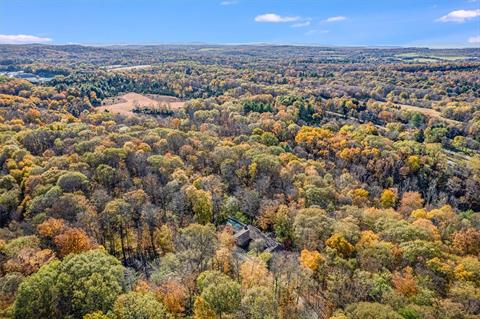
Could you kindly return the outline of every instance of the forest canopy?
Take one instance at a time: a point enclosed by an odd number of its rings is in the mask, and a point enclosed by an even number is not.
[[[174,318],[324,318],[475,319],[480,315],[480,50],[383,49],[282,46],[199,46],[156,46],[106,47],[27,45],[0,45],[0,201],[0,316],[8,318],[83,318],[87,319]],[[153,106],[136,101],[131,116],[108,110],[112,103],[124,103],[125,93],[136,93],[159,103]],[[417,56],[464,57],[425,63],[406,54],[414,52]],[[22,71],[49,78],[33,83],[18,76]]]

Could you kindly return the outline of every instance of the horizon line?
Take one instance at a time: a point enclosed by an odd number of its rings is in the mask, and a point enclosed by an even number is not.
[[[31,45],[42,46],[71,46],[94,47],[104,47],[104,48],[120,46],[135,46],[139,47],[144,46],[213,46],[272,46],[272,47],[279,46],[306,47],[346,48],[386,49],[444,49],[448,50],[463,49],[480,49],[480,46],[446,46],[424,45],[370,45],[366,44],[362,45],[339,45],[314,43],[276,42],[250,42],[228,43],[195,42],[156,42],[134,43],[68,43],[0,43],[0,46],[27,46]]]

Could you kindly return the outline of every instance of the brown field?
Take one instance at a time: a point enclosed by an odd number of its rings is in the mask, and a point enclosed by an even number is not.
[[[176,110],[181,108],[184,106],[185,102],[175,97],[149,94],[150,95],[144,95],[136,93],[127,93],[120,96],[108,99],[105,101],[103,106],[96,108],[100,111],[108,110],[110,112],[125,115],[133,115],[133,109],[136,104],[142,107],[156,107],[160,104],[165,104],[169,105],[172,110]]]
[[[403,110],[411,112],[417,112],[431,118],[435,118],[443,121],[447,123],[456,125],[457,124],[461,124],[461,122],[443,117],[443,116],[439,111],[432,109],[428,108],[424,108],[410,105],[394,103],[394,105],[399,106],[401,110]],[[386,104],[386,102],[385,102],[381,102],[379,103]]]
[[[423,108],[409,105],[400,104],[400,106],[402,110],[406,110],[412,112],[418,112],[432,118],[436,118],[445,121],[446,123],[453,124],[461,124],[461,122],[443,117],[443,115],[438,111],[431,109],[427,108]]]

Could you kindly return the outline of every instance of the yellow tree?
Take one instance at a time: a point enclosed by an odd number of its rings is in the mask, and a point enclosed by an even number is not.
[[[392,189],[385,189],[382,193],[380,199],[381,206],[384,208],[391,208],[395,206],[396,200],[396,192]]]
[[[314,272],[316,272],[324,262],[324,259],[321,254],[317,251],[312,251],[305,249],[304,248],[301,252],[300,257],[300,262],[302,266],[311,270]]]
[[[335,250],[339,255],[345,258],[351,255],[351,254],[354,250],[354,248],[342,235],[338,234],[334,234],[326,241],[326,245],[331,248]]]
[[[167,281],[159,287],[156,293],[157,298],[160,299],[170,313],[173,313],[179,315],[183,314],[185,310],[185,306],[188,298],[188,293],[185,287],[181,283],[177,281],[172,279]]]
[[[219,249],[216,251],[214,261],[214,267],[218,270],[226,274],[230,273],[232,266],[232,252],[235,242],[233,235],[233,230],[229,227],[225,227],[218,235]]]
[[[271,285],[272,281],[272,277],[266,266],[265,262],[259,258],[250,258],[245,261],[240,267],[240,273],[242,288],[247,289],[251,288],[255,286],[267,286]]]

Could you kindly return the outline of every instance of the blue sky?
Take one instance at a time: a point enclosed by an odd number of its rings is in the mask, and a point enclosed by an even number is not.
[[[480,47],[480,0],[186,0],[0,0],[0,43],[18,43],[37,42],[59,44],[73,43],[90,44],[198,43],[281,43],[353,46],[358,45],[387,46],[391,45],[445,47]]]

